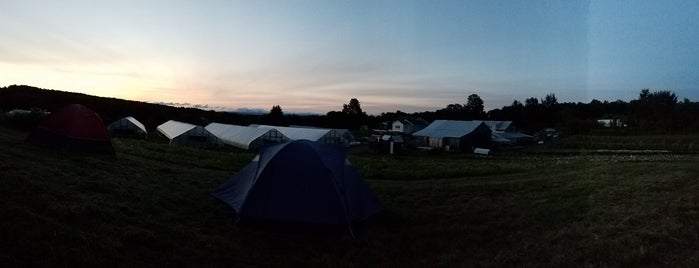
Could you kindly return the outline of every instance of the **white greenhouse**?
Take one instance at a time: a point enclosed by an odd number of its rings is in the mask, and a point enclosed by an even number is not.
[[[170,140],[170,144],[195,147],[217,147],[222,145],[221,141],[214,135],[201,126],[170,120],[157,127],[157,131]]]
[[[146,136],[147,132],[146,128],[141,122],[130,116],[129,117],[125,117],[113,122],[107,126],[107,128],[112,136]]]
[[[214,135],[224,143],[244,150],[255,149],[265,145],[286,142],[291,140],[288,137],[284,136],[281,132],[275,129],[260,128],[226,124],[215,123],[211,123],[204,128]]]
[[[325,144],[347,146],[353,139],[353,137],[349,131],[345,129],[331,129],[307,127],[283,127],[263,125],[250,125],[253,127],[268,129],[276,129],[291,140],[301,140],[303,139],[317,142]]]

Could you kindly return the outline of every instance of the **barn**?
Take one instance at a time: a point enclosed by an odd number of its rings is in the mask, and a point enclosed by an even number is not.
[[[222,146],[221,141],[214,135],[201,126],[170,120],[158,126],[157,130],[160,134],[169,139],[171,144],[182,146],[198,147],[209,148]]]
[[[490,147],[491,137],[492,130],[486,124],[481,121],[468,121],[446,120],[436,120],[425,128],[412,134],[417,137],[419,145],[426,146],[435,149],[451,150],[456,151],[471,151],[476,147],[486,148]]]

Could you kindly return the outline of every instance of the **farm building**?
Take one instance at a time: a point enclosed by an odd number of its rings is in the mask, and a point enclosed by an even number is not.
[[[253,127],[268,129],[276,129],[291,140],[300,140],[304,139],[321,143],[334,145],[349,146],[349,144],[354,138],[348,130],[344,129],[331,129],[307,127],[283,127],[263,125],[250,125]]]
[[[79,104],[72,104],[63,107],[53,112],[39,123],[35,130],[27,137],[27,141],[33,143],[63,151],[84,153],[113,154],[115,153],[111,143],[111,138],[109,133],[99,115],[87,107]]]
[[[246,150],[251,149],[256,149],[264,145],[281,143],[289,141],[291,140],[276,129],[270,129],[235,125],[215,123],[211,123],[204,128],[214,135],[225,144]]]
[[[391,131],[401,133],[408,135],[420,130],[424,129],[429,123],[422,119],[404,119],[402,120],[396,120],[392,122],[391,127]]]
[[[222,145],[219,139],[203,127],[186,123],[170,120],[157,127],[157,131],[170,140],[170,144],[195,147],[217,147]]]
[[[532,136],[521,133],[514,125],[511,121],[481,121],[485,124],[490,128],[492,132],[491,137],[492,141],[496,144],[505,145],[513,145],[521,142],[528,139],[532,139]]]
[[[486,124],[481,121],[467,121],[445,120],[436,120],[425,128],[412,134],[419,138],[419,143],[436,149],[453,150],[470,151],[475,147],[489,147],[491,142],[491,129]]]
[[[495,144],[508,145],[514,145],[522,142],[526,140],[532,140],[533,138],[532,136],[519,132],[509,132],[493,131],[491,135],[492,140]]]
[[[488,120],[484,121],[481,121],[484,123],[493,131],[512,132],[517,130],[512,121],[493,121]]]
[[[403,136],[399,135],[382,135],[378,140],[376,145],[381,152],[389,153],[391,155],[399,153],[403,151],[405,143]]]
[[[129,116],[130,117],[125,117],[113,122],[107,126],[107,128],[112,136],[142,136],[142,137],[147,135],[147,131],[144,125],[140,122],[134,118]]]

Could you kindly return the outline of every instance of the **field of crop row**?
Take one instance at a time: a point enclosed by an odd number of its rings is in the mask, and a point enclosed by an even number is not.
[[[387,208],[387,212],[367,223],[356,238],[266,233],[233,227],[231,209],[208,194],[248,162],[255,154],[231,149],[207,150],[174,147],[159,142],[113,138],[117,158],[74,155],[48,151],[22,141],[26,133],[0,127],[0,247],[0,263],[4,266],[95,266],[99,265],[174,266],[238,266],[269,267],[288,266],[389,267],[462,266],[695,266],[699,263],[699,161],[695,155],[573,154],[562,156],[539,154],[505,154],[481,158],[463,154],[408,153],[397,157],[369,154],[356,154],[349,157]],[[688,146],[693,142],[682,140]]]

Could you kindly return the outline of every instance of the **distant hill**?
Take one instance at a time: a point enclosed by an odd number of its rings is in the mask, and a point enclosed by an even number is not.
[[[264,116],[223,112],[209,111],[193,108],[175,107],[159,104],[113,98],[100,97],[79,93],[45,89],[23,85],[12,85],[7,87],[0,87],[0,110],[7,111],[14,109],[27,109],[38,108],[50,111],[65,105],[73,103],[82,104],[96,111],[106,124],[127,116],[133,116],[143,123],[149,130],[153,130],[159,125],[169,120],[176,120],[201,125],[211,122],[245,125],[256,123],[264,123]]]

